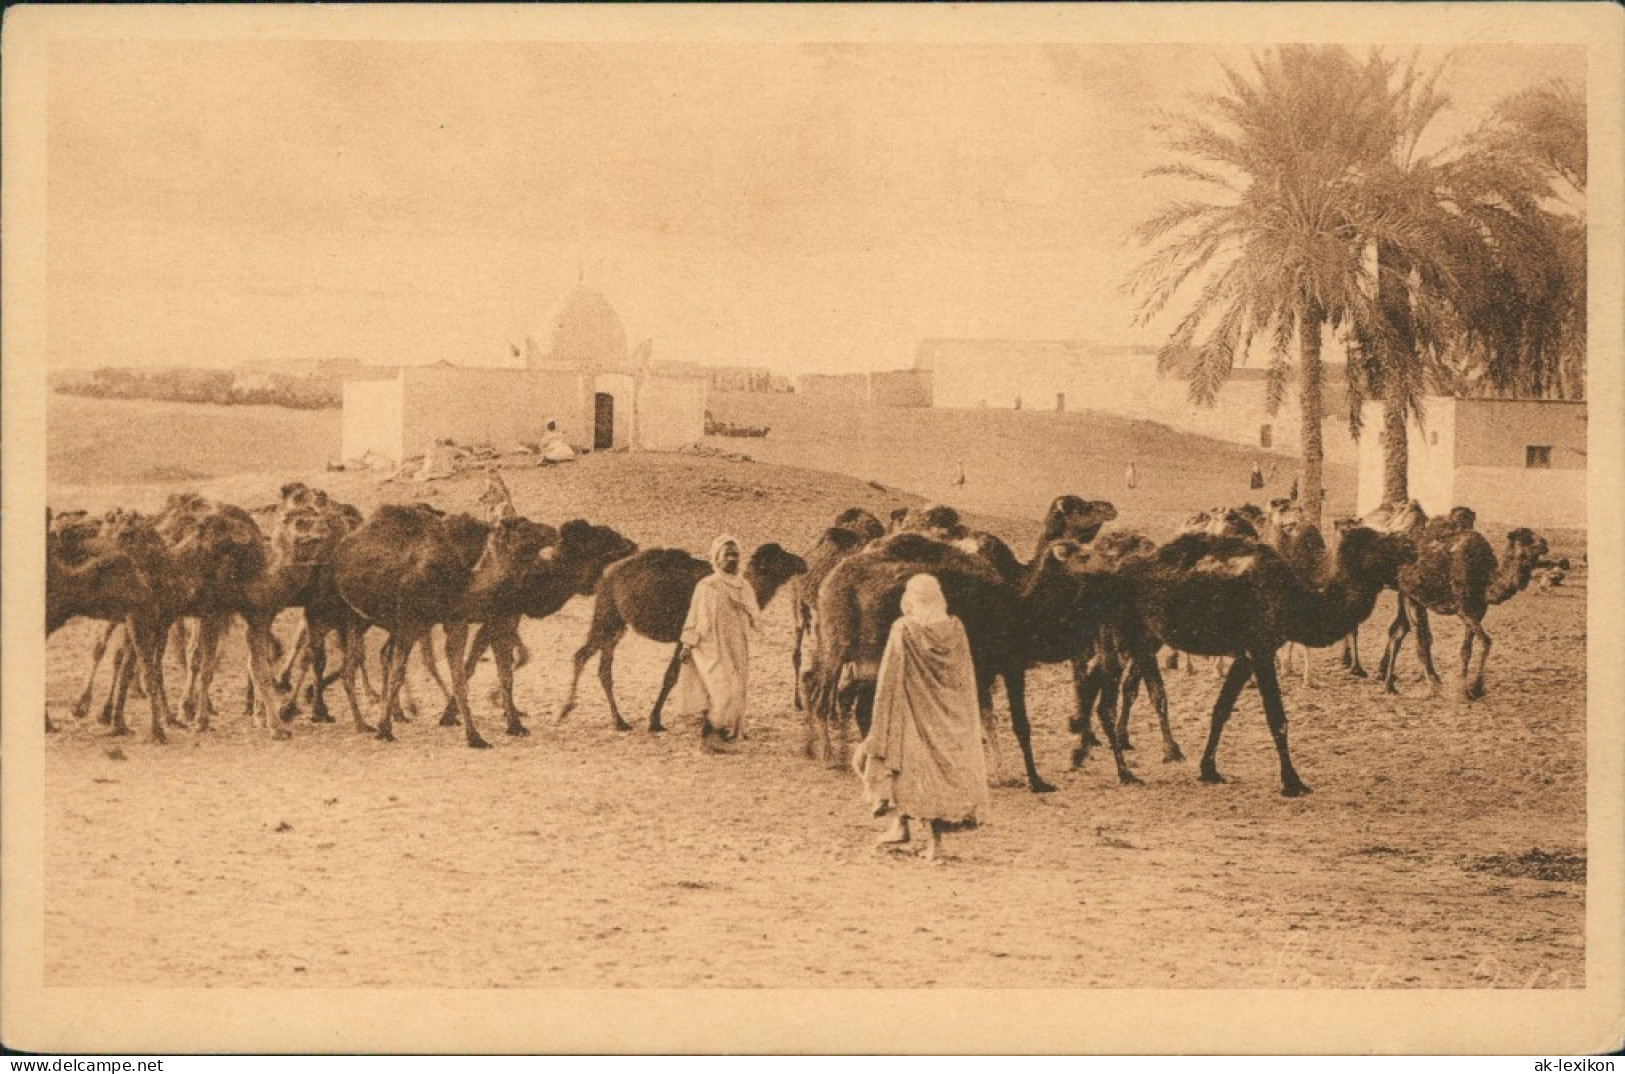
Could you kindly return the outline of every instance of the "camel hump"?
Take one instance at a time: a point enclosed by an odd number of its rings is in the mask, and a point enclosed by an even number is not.
[[[884,535],[885,527],[874,514],[865,509],[854,507],[845,510],[838,515],[832,524],[832,528],[852,533],[864,541],[874,540]]]
[[[852,530],[836,526],[832,526],[824,531],[820,539],[820,543],[834,550],[841,552],[848,552],[866,543],[869,540]]]
[[[660,570],[685,570],[697,565],[706,566],[703,562],[685,550],[674,548],[652,548],[639,554],[633,559],[647,567]]]

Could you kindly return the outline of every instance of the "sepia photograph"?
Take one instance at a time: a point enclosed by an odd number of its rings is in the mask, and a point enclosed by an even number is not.
[[[1614,5],[1190,5],[698,7],[8,9],[5,24],[5,1044],[37,1051],[1454,1052],[1617,1049],[1622,1010],[1620,637],[1622,12]]]

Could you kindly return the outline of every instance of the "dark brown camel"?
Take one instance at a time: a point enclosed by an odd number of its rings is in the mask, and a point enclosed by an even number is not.
[[[1222,782],[1215,761],[1222,729],[1248,679],[1256,679],[1280,762],[1283,794],[1294,797],[1308,791],[1292,766],[1287,739],[1287,722],[1273,659],[1286,640],[1317,647],[1333,644],[1370,614],[1379,593],[1416,554],[1413,545],[1403,537],[1354,529],[1339,544],[1335,571],[1323,587],[1307,586],[1273,549],[1252,540],[1184,534],[1146,558],[1130,558],[1108,577],[1115,581],[1104,611],[1132,658],[1131,673],[1138,668],[1149,684],[1161,676],[1154,657],[1160,644],[1199,654],[1234,658],[1214,707],[1199,776],[1206,782]]]
[[[1135,664],[1121,633],[1110,617],[1102,617],[1097,640],[1088,653],[1073,665],[1076,713],[1068,729],[1079,735],[1079,746],[1073,751],[1073,767],[1081,767],[1091,749],[1101,744],[1091,729],[1089,714],[1096,707],[1107,742],[1112,743],[1120,783],[1140,782],[1128,769],[1122,752],[1132,748],[1129,732],[1129,714],[1138,689],[1143,683],[1152,699],[1164,746],[1164,763],[1184,761],[1184,754],[1171,732],[1165,688],[1160,675],[1146,676],[1142,667]],[[1155,556],[1159,546],[1142,535],[1125,530],[1104,535],[1091,547],[1090,570],[1112,576],[1131,560]],[[1120,696],[1122,709],[1119,716],[1117,705]]]
[[[1352,526],[1368,528],[1377,532],[1399,534],[1414,539],[1420,535],[1428,520],[1418,501],[1413,499],[1404,502],[1383,504],[1358,520],[1340,520],[1333,526],[1338,538]],[[1367,673],[1360,661],[1359,648],[1359,630],[1357,626],[1344,641],[1341,662],[1351,675],[1358,678],[1367,678]]]
[[[792,657],[794,707],[800,711],[804,706],[800,679],[806,635],[813,629],[812,621],[818,588],[836,565],[868,543],[885,535],[886,529],[876,516],[863,508],[849,508],[840,514],[802,558],[807,566],[806,572],[792,580],[789,591],[794,629]]]
[[[163,686],[162,658],[172,626],[185,615],[198,617],[204,668],[212,665],[214,639],[206,633],[233,615],[243,617],[248,629],[250,671],[258,696],[277,701],[271,624],[278,612],[308,584],[317,563],[331,549],[334,535],[318,512],[291,509],[280,516],[268,541],[246,511],[230,505],[210,505],[201,515],[194,513],[176,541],[167,541],[150,521],[129,515],[117,525],[115,539],[126,549],[151,588],[151,598],[126,620],[134,658],[118,686],[114,733],[125,733],[121,702],[135,668],[139,668],[153,706],[153,741],[164,741],[163,725],[172,720]],[[189,691],[200,731],[207,729],[209,707],[197,703],[206,693],[206,679]],[[272,737],[288,737],[275,718],[267,720]],[[273,703],[266,711],[274,715],[281,706]]]
[[[510,515],[491,527],[466,515],[442,517],[420,508],[386,505],[340,543],[332,561],[334,583],[342,599],[358,616],[390,633],[383,705],[376,733],[381,740],[394,741],[393,718],[411,649],[438,624],[445,629],[445,651],[451,672],[453,696],[469,747],[484,748],[489,745],[478,733],[468,702],[464,660],[470,622],[484,621],[504,587],[523,572],[544,547],[558,540],[553,528]]]
[[[680,549],[660,548],[645,550],[615,564],[606,571],[598,587],[592,623],[586,641],[574,654],[571,687],[557,719],[564,720],[575,708],[579,679],[584,667],[594,654],[599,654],[599,676],[617,732],[632,730],[619,711],[614,695],[613,668],[615,650],[629,627],[654,642],[677,644],[696,584],[712,572],[712,565]],[[773,542],[756,548],[741,573],[755,594],[758,608],[765,608],[779,588],[808,569],[805,561]],[[650,732],[662,731],[660,714],[680,669],[680,650],[675,650],[649,719]]]
[[[513,671],[523,663],[514,657],[522,648],[519,637],[520,617],[541,619],[553,615],[574,596],[592,596],[609,566],[638,552],[637,545],[609,527],[593,525],[578,519],[565,522],[557,546],[546,548],[525,574],[502,592],[499,613],[488,618],[473,638],[464,673],[471,678],[484,650],[492,649],[498,671],[509,735],[528,735],[522,721],[526,714],[517,709],[513,697]]]
[[[1457,616],[1465,627],[1461,655],[1461,697],[1472,701],[1484,695],[1484,670],[1492,639],[1481,624],[1489,606],[1506,602],[1528,587],[1535,567],[1547,557],[1547,542],[1525,527],[1511,531],[1499,562],[1487,540],[1472,527],[1471,515],[1458,508],[1450,518],[1432,520],[1416,543],[1417,559],[1398,573],[1400,605],[1391,629],[1380,672],[1386,691],[1396,692],[1395,675],[1401,643],[1415,620],[1418,654],[1429,682],[1430,697],[1436,694],[1441,682],[1432,662],[1428,612]],[[1475,670],[1471,664],[1475,639],[1480,652]]]
[[[129,555],[118,544],[115,531],[104,532],[100,524],[81,519],[53,519],[48,510],[46,544],[46,627],[47,637],[78,616],[104,620],[109,624],[97,645],[97,661],[103,654],[108,639],[135,610],[152,601],[152,590]],[[75,704],[76,717],[88,712],[89,679],[83,695],[84,712]],[[56,730],[47,713],[44,726],[48,732]],[[93,664],[90,679],[96,670]]]
[[[1323,581],[1330,563],[1328,546],[1319,528],[1307,520],[1296,501],[1285,498],[1272,500],[1260,539],[1273,548],[1306,585],[1317,588]],[[1308,648],[1289,641],[1286,646],[1283,667],[1290,671],[1294,652],[1301,657],[1304,687],[1311,686],[1311,665]]]
[[[259,511],[270,528],[270,538],[262,538],[262,553],[268,556],[262,577],[244,584],[241,592],[214,599],[206,597],[194,611],[198,622],[188,658],[188,680],[182,711],[196,722],[198,730],[207,730],[213,713],[209,691],[219,664],[219,644],[234,614],[250,625],[251,658],[255,631],[262,631],[271,663],[280,657],[281,647],[271,628],[276,617],[284,608],[302,608],[308,601],[343,531],[325,493],[300,483],[284,486],[281,501]],[[244,518],[260,532],[250,515],[240,509],[190,505],[169,518],[171,543],[178,548],[209,527],[218,527],[227,520],[238,531],[233,540],[248,541]],[[251,674],[250,684],[256,712],[275,737],[287,736],[280,724],[283,712],[289,707],[273,668],[271,683],[276,693],[261,692],[259,680]]]
[[[844,742],[849,711],[861,734],[867,733],[877,671],[891,626],[900,613],[900,595],[908,579],[919,572],[935,575],[944,591],[950,612],[963,621],[972,651],[985,730],[997,761],[991,698],[993,681],[1002,679],[1009,702],[1011,724],[1022,753],[1028,785],[1037,794],[1055,789],[1040,777],[1033,759],[1025,698],[1025,672],[1030,665],[1074,660],[1086,647],[1098,626],[1087,611],[1082,568],[1089,555],[1076,541],[1051,542],[1025,568],[1020,583],[1013,584],[984,557],[918,534],[902,533],[881,540],[843,562],[821,586],[818,603],[819,644],[803,684],[813,711],[824,728],[836,728]],[[831,753],[826,730],[824,754]]]

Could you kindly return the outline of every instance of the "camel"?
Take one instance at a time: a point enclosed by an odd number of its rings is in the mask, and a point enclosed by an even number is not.
[[[198,731],[207,731],[211,720],[210,687],[219,663],[219,643],[235,614],[248,623],[251,657],[251,686],[261,720],[278,739],[288,735],[280,725],[283,712],[289,707],[274,668],[267,684],[252,671],[257,633],[269,668],[281,655],[281,645],[271,628],[279,611],[306,605],[344,529],[325,492],[297,482],[283,487],[280,502],[261,510],[272,530],[268,541],[247,511],[229,506],[189,504],[167,517],[173,546],[178,549],[210,528],[231,532],[237,571],[248,568],[255,557],[250,550],[254,537],[260,538],[263,573],[257,578],[242,577],[212,596],[207,585],[196,607],[187,611],[199,620],[188,660],[188,682],[181,712],[195,721]]]
[[[1127,785],[1140,782],[1127,767],[1123,752],[1132,748],[1128,731],[1129,714],[1136,692],[1143,681],[1154,702],[1164,746],[1163,763],[1184,761],[1184,755],[1171,731],[1165,690],[1160,675],[1148,677],[1134,662],[1118,629],[1109,620],[1102,618],[1094,644],[1084,658],[1073,663],[1073,678],[1078,707],[1068,729],[1079,735],[1079,745],[1073,752],[1073,768],[1081,767],[1092,748],[1101,744],[1090,728],[1090,711],[1098,706],[1099,720],[1112,747],[1119,781]],[[1112,575],[1130,560],[1154,556],[1159,546],[1142,535],[1125,530],[1102,536],[1091,548],[1090,570]],[[1121,716],[1116,712],[1119,694],[1122,702]],[[1125,669],[1135,669],[1125,677]]]
[[[466,659],[465,677],[471,677],[484,651],[489,647],[495,656],[509,735],[523,736],[529,733],[522,723],[525,714],[516,707],[513,697],[513,671],[524,662],[515,660],[515,653],[522,650],[518,632],[521,617],[541,619],[554,614],[574,596],[593,596],[607,568],[639,551],[636,544],[607,526],[596,526],[575,518],[560,528],[558,545],[544,549],[536,563],[502,593],[500,610],[487,619],[476,633]]]
[[[105,521],[82,510],[54,513],[47,509],[48,570],[47,601],[48,635],[70,619],[81,615],[106,619],[106,625],[94,644],[91,661],[83,686],[71,709],[76,719],[86,718],[93,700],[95,678],[110,646],[115,650],[115,662],[124,647],[121,636],[124,614],[122,610],[102,616],[87,602],[102,583],[98,573],[109,569],[105,563],[95,572],[75,574],[72,569],[82,566],[103,549],[97,544]],[[100,723],[110,723],[112,710],[110,693],[108,704],[104,706]]]
[[[1414,539],[1420,535],[1428,520],[1418,501],[1413,499],[1400,503],[1384,503],[1358,520],[1339,520],[1334,523],[1334,532],[1339,536],[1353,526],[1368,528],[1378,532],[1400,534]],[[1357,626],[1344,640],[1341,661],[1348,673],[1357,678],[1367,678],[1367,673],[1361,663],[1359,653],[1359,631]]]
[[[1348,532],[1339,545],[1333,573],[1322,587],[1308,586],[1272,548],[1251,540],[1184,534],[1149,556],[1129,558],[1108,576],[1114,582],[1103,612],[1131,656],[1131,673],[1140,670],[1149,686],[1160,677],[1155,656],[1159,644],[1203,655],[1234,658],[1213,709],[1209,735],[1200,765],[1200,779],[1209,783],[1223,782],[1215,763],[1221,733],[1247,680],[1256,679],[1280,763],[1283,795],[1291,797],[1310,791],[1293,768],[1288,747],[1286,716],[1274,664],[1275,653],[1287,640],[1317,648],[1332,644],[1370,614],[1382,589],[1395,581],[1401,567],[1415,559],[1415,549],[1407,538],[1359,529]]]
[[[1319,586],[1330,562],[1327,544],[1319,528],[1305,518],[1296,501],[1283,498],[1272,500],[1260,539],[1274,549],[1307,586]],[[1302,659],[1303,686],[1311,686],[1311,666],[1308,648],[1290,641],[1286,644],[1283,665],[1289,672],[1295,650]]]
[[[1461,698],[1474,701],[1484,695],[1484,670],[1492,640],[1481,624],[1489,606],[1506,602],[1528,587],[1535,567],[1547,557],[1547,542],[1525,527],[1509,531],[1499,562],[1487,540],[1473,528],[1472,512],[1459,507],[1448,518],[1431,520],[1416,543],[1417,559],[1399,572],[1398,583],[1400,602],[1379,673],[1388,692],[1396,693],[1395,676],[1401,643],[1415,620],[1418,654],[1429,682],[1429,694],[1434,697],[1441,683],[1432,661],[1428,612],[1457,616],[1465,626],[1461,653]],[[1479,654],[1475,671],[1471,662],[1476,640]]]
[[[1019,584],[1013,584],[983,556],[913,533],[898,533],[877,542],[837,566],[820,589],[818,601],[818,647],[803,684],[813,711],[825,729],[824,754],[829,755],[828,727],[837,726],[844,741],[847,711],[853,712],[860,734],[867,733],[877,671],[892,624],[899,615],[901,590],[913,574],[930,573],[940,581],[951,612],[964,623],[975,664],[980,708],[995,760],[999,757],[992,718],[991,691],[995,679],[1004,681],[1012,727],[1020,747],[1029,788],[1039,794],[1055,789],[1040,777],[1033,759],[1025,700],[1025,672],[1031,665],[1073,660],[1085,649],[1096,627],[1081,591],[1088,553],[1077,541],[1057,540],[1045,547],[1026,568]]]
[[[611,566],[604,574],[597,591],[592,622],[586,641],[574,654],[571,687],[557,719],[562,722],[575,709],[579,679],[585,665],[594,654],[599,654],[599,677],[617,732],[631,731],[616,705],[613,679],[614,651],[629,628],[656,642],[677,645],[696,584],[712,571],[712,565],[680,549],[657,548],[644,550]],[[806,561],[771,542],[753,550],[741,574],[755,595],[758,607],[764,609],[782,586],[807,570]],[[663,730],[660,718],[663,705],[678,677],[681,649],[675,649],[648,722],[651,733]]]
[[[790,597],[794,630],[792,657],[793,675],[793,702],[796,710],[803,710],[804,704],[800,683],[805,638],[813,626],[812,620],[818,588],[824,579],[842,560],[868,543],[885,535],[886,529],[876,516],[864,509],[855,507],[842,511],[803,557],[808,569],[790,582]]]
[[[421,508],[386,505],[340,543],[332,559],[333,582],[341,598],[360,618],[383,627],[390,634],[382,714],[375,733],[380,740],[394,741],[393,718],[411,649],[438,624],[445,629],[445,649],[451,672],[453,697],[470,748],[486,748],[490,745],[479,735],[468,702],[464,658],[469,623],[486,619],[504,587],[522,575],[544,547],[558,540],[554,528],[512,515],[490,527],[467,515],[442,517]],[[353,647],[347,647],[346,674],[353,665]]]

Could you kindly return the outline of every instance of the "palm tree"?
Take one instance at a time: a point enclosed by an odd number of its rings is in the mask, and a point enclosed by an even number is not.
[[[1139,226],[1136,236],[1154,249],[1130,285],[1143,294],[1141,322],[1156,317],[1186,285],[1201,281],[1200,291],[1158,352],[1159,368],[1187,376],[1193,401],[1210,406],[1236,363],[1246,357],[1256,339],[1268,345],[1268,404],[1273,411],[1284,398],[1294,343],[1302,422],[1302,507],[1318,525],[1322,507],[1322,333],[1354,322],[1375,323],[1374,291],[1360,218],[1366,209],[1358,178],[1388,156],[1392,135],[1386,74],[1381,64],[1360,64],[1341,47],[1290,45],[1255,56],[1250,77],[1225,67],[1229,92],[1202,98],[1198,114],[1178,118],[1168,132],[1168,147],[1185,159],[1152,169],[1150,174],[1191,181],[1219,194],[1217,200],[1180,200]]]
[[[1374,247],[1377,264],[1377,320],[1353,325],[1348,368],[1351,429],[1359,436],[1361,406],[1366,397],[1383,400],[1384,501],[1401,502],[1408,497],[1408,425],[1424,420],[1420,399],[1427,390],[1456,394],[1477,390],[1568,396],[1583,379],[1584,327],[1584,231],[1545,207],[1553,198],[1552,178],[1562,176],[1583,193],[1585,158],[1583,105],[1563,87],[1520,94],[1501,104],[1490,122],[1469,138],[1424,156],[1416,151],[1430,123],[1449,103],[1436,89],[1437,72],[1423,77],[1412,62],[1402,68],[1374,54],[1371,62],[1388,66],[1393,139],[1390,156],[1363,183],[1369,206],[1361,215]]]

